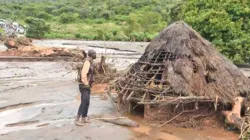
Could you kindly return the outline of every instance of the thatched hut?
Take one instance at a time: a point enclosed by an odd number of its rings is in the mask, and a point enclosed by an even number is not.
[[[161,32],[147,47],[144,53],[138,61],[130,69],[123,77],[116,81],[114,88],[118,94],[117,102],[120,109],[122,108],[128,111],[136,110],[136,108],[141,107],[144,112],[144,117],[156,119],[171,118],[176,114],[191,111],[199,112],[213,107],[213,110],[224,109],[225,105],[232,103],[235,98],[239,96],[249,97],[250,85],[248,80],[232,62],[218,52],[214,46],[184,22],[177,22],[170,25]],[[162,115],[165,110],[166,115]]]

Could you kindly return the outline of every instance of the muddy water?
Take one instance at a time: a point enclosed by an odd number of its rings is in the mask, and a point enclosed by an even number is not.
[[[138,116],[131,116],[131,115],[128,117],[139,122],[140,126],[140,127],[131,129],[134,133],[135,136],[137,140],[159,140],[157,139],[164,140],[237,140],[239,135],[235,133],[227,131],[222,128],[211,127],[207,127],[201,130],[196,129],[178,128],[174,127],[170,125],[167,125],[163,127],[158,127],[158,125],[146,122],[142,117]]]
[[[101,122],[95,121],[81,128],[77,127],[73,124],[73,120],[76,114],[79,102],[76,97],[79,97],[79,93],[77,84],[75,81],[76,73],[72,72],[71,63],[61,62],[0,62],[0,135],[1,133],[0,140],[10,140],[17,139],[21,140],[32,139],[65,139],[69,140],[73,139],[114,140],[168,140],[236,140],[238,135],[219,128],[206,128],[203,130],[175,128],[170,126],[162,128],[153,127],[142,120],[142,118],[133,116],[132,119],[138,121],[140,125],[140,128],[130,129]],[[102,97],[106,85],[99,85],[92,88],[99,94],[93,94],[91,97],[91,102],[89,114],[113,114],[114,111],[109,101]],[[137,59],[127,59],[132,56],[125,56],[128,57],[121,60],[117,54],[115,58],[109,58],[106,60],[117,68],[126,69],[128,65],[137,61]],[[121,51],[99,49],[95,49],[100,53],[120,53]],[[45,46],[53,46],[57,43],[46,42],[48,43],[38,42],[37,44],[41,43]],[[92,48],[83,45],[79,46],[65,46],[68,47],[79,47],[86,50],[94,48]]]
[[[129,50],[127,49],[139,52],[143,52],[145,47],[150,43],[146,42],[129,42],[111,41],[90,41],[72,40],[33,40],[33,43],[38,46],[41,46],[48,47],[46,46],[62,47],[77,48],[75,47],[81,48],[85,48],[90,49],[86,46],[93,46],[110,47],[115,48]],[[97,49],[98,52],[104,52],[109,50],[101,49]],[[74,45],[64,45],[65,43],[68,44],[76,44]],[[113,51],[116,52],[120,52],[118,51]]]

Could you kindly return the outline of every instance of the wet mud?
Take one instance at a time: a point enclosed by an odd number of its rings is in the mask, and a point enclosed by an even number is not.
[[[82,127],[74,126],[74,121],[80,101],[80,94],[78,88],[78,84],[75,80],[76,76],[76,72],[72,71],[72,63],[68,62],[0,62],[0,140],[12,140],[16,139],[21,140],[25,140],[29,139],[34,140],[90,140],[121,140],[235,140],[238,138],[238,134],[228,131],[223,128],[211,127],[204,128],[203,130],[178,128],[168,125],[159,129],[152,123],[145,122],[141,116],[130,115],[129,118],[139,123],[140,127],[136,128],[132,128],[124,127],[96,120],[91,120],[93,122]],[[89,115],[116,115],[116,112],[106,95],[106,88],[108,84],[97,84],[93,86],[90,104]],[[125,69],[136,60],[126,59],[116,59],[112,58],[108,59],[108,63],[115,64],[114,67]]]

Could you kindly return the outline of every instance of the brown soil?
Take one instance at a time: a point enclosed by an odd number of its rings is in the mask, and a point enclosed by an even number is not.
[[[234,140],[238,139],[238,134],[232,133],[234,132],[229,132],[221,127],[210,125],[211,122],[209,122],[210,120],[206,121],[207,125],[201,130],[195,129],[181,128],[175,127],[172,125],[167,125],[163,127],[158,127],[158,124],[146,122],[142,117],[130,115],[129,118],[136,121],[140,124],[140,127],[136,128],[131,128],[132,132],[133,130],[134,138],[136,140],[195,140]]]

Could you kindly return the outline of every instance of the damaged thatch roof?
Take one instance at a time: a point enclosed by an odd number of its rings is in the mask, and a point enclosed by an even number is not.
[[[137,63],[135,63],[123,78],[117,81],[117,91],[123,96],[123,100],[130,100],[134,99],[142,103],[143,103],[147,92],[150,96],[150,99],[156,101],[164,100],[164,97],[200,97],[204,99],[210,99],[214,100],[217,98],[224,102],[231,102],[237,95],[246,95],[249,93],[250,89],[249,81],[232,62],[219,53],[217,51],[210,42],[204,39],[194,30],[184,22],[177,22],[172,24],[162,31],[157,38],[154,39],[147,47],[144,53]]]

